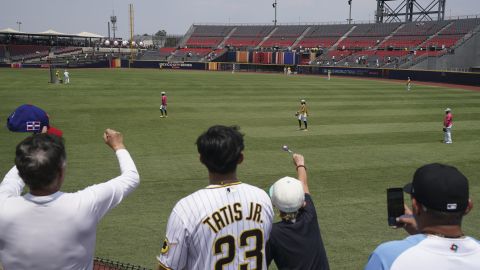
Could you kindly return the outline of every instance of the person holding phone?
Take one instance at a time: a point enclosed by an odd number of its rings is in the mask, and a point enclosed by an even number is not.
[[[321,235],[315,207],[309,191],[307,180],[307,171],[305,164],[304,157],[299,154],[293,154],[293,162],[297,172],[297,179],[290,177],[284,177],[274,183],[270,189],[270,194],[272,203],[280,212],[281,221],[273,224],[272,231],[266,248],[267,266],[274,260],[278,269],[325,270],[329,270],[329,265]]]
[[[412,210],[405,206],[405,215],[398,217],[397,222],[401,223],[406,231],[411,235],[403,240],[386,242],[377,247],[370,257],[364,270],[395,269],[458,269],[467,270],[480,269],[480,242],[472,237],[466,236],[461,227],[463,217],[471,211],[473,204],[469,196],[469,186],[467,178],[456,167],[436,163],[423,166],[416,170],[412,182],[404,186],[404,191],[411,195]]]

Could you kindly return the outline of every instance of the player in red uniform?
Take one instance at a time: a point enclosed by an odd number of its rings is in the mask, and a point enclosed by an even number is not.
[[[161,92],[162,97],[161,102],[160,108],[161,116],[160,116],[161,118],[166,117],[168,117],[167,110],[167,97],[165,92]]]
[[[449,144],[453,143],[452,142],[451,129],[453,125],[453,116],[450,108],[445,109],[445,111],[446,114],[444,118],[444,129],[443,127],[444,135],[444,143]]]

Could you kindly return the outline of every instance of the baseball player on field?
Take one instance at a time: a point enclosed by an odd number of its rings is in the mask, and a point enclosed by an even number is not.
[[[449,144],[453,143],[452,142],[452,138],[451,131],[453,124],[453,116],[450,108],[446,108],[445,110],[444,125],[443,129],[444,133],[444,143]]]
[[[250,269],[266,269],[265,248],[272,227],[273,211],[270,199],[266,192],[259,188],[240,182],[236,174],[237,165],[243,162],[243,135],[239,132],[238,127],[213,126],[197,138],[196,142],[201,162],[208,169],[209,185],[180,200],[173,209],[169,218],[166,231],[166,237],[157,259],[159,263],[157,269],[221,269],[225,270]]]
[[[160,108],[161,116],[160,116],[161,118],[166,117],[168,117],[167,108],[167,97],[165,92],[161,92],[161,103]]]
[[[410,91],[411,89],[411,79],[409,76],[407,80],[406,87],[407,91]]]
[[[305,127],[303,130],[306,131],[308,130],[307,122],[308,110],[306,104],[306,102],[303,98],[301,101],[301,105],[296,113],[297,119],[298,117],[299,130],[302,130],[302,122],[303,121]]]

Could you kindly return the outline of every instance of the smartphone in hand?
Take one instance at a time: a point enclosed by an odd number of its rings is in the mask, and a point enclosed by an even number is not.
[[[401,188],[390,188],[388,189],[387,190],[387,199],[388,221],[388,225],[398,227],[402,226],[402,224],[397,222],[396,219],[398,217],[404,215],[405,210],[404,207],[404,202],[403,189]]]

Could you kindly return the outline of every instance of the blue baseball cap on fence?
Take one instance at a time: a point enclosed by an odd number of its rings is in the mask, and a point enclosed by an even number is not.
[[[17,132],[27,132],[40,133],[43,127],[45,126],[49,127],[49,117],[45,111],[33,105],[25,104],[20,106],[8,117],[7,122],[7,127],[10,131]]]

